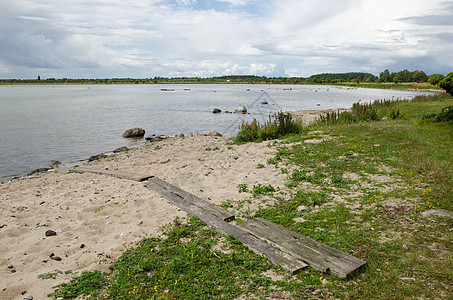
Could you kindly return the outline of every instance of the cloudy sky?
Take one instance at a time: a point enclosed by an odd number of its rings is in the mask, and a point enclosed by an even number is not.
[[[271,76],[307,76],[325,72],[370,72],[377,75],[387,67],[391,72],[406,69],[412,71],[418,69],[430,74],[437,73],[446,74],[453,71],[453,1],[435,0],[217,0],[0,0],[0,78],[49,78],[100,78],[123,77],[146,78],[158,76],[170,77],[193,76],[206,77],[235,74],[249,74]]]

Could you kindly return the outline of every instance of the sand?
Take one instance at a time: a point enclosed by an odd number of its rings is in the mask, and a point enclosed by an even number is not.
[[[37,299],[44,299],[52,290],[53,286],[68,281],[75,274],[94,270],[107,271],[111,262],[120,256],[123,251],[145,237],[157,236],[162,232],[162,228],[176,217],[186,217],[185,212],[170,204],[160,195],[146,188],[143,183],[96,174],[62,174],[52,171],[28,178],[0,184],[0,261],[0,299],[21,299],[28,294]],[[220,204],[224,201],[238,201],[249,198],[251,194],[239,193],[237,185],[243,183],[251,187],[256,183],[271,184],[284,190],[284,175],[273,166],[257,169],[258,164],[265,164],[275,149],[267,147],[268,142],[247,144],[238,146],[227,144],[228,139],[223,137],[196,136],[198,137],[172,138],[149,144],[83,165],[88,167],[154,175],[215,204]],[[38,274],[57,273],[56,279],[39,279]],[[46,236],[48,230],[56,231],[56,235]],[[62,258],[54,261],[50,256]]]
[[[52,171],[38,175],[0,184],[0,299],[21,299],[28,294],[37,299],[45,299],[55,285],[69,281],[71,277],[85,271],[108,271],[111,262],[120,256],[122,252],[144,238],[156,236],[176,217],[185,217],[186,213],[171,204],[161,196],[145,187],[143,183],[108,176],[87,173],[81,174],[76,173],[64,174]],[[278,147],[268,147],[269,142],[247,144],[238,146],[228,144],[229,138],[221,137],[196,136],[184,138],[176,137],[152,143],[96,161],[84,164],[84,167],[113,170],[156,176],[217,205],[225,201],[235,202],[249,199],[246,209],[257,209],[260,203],[253,200],[248,193],[239,193],[238,184],[247,184],[249,188],[256,184],[270,184],[279,190],[282,196],[292,193],[284,184],[285,175],[272,165],[267,165],[267,160],[272,157]],[[293,112],[297,118],[306,124],[321,112],[317,111]],[[56,279],[40,279],[39,274],[56,274]],[[48,230],[54,231],[57,235],[45,236]],[[263,164],[266,168],[257,168],[257,164]]]

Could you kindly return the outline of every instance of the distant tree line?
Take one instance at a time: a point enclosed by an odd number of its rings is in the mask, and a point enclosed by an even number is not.
[[[390,73],[388,69],[387,69],[380,73],[379,77],[379,81],[382,82],[402,83],[413,82],[422,83],[427,82],[436,86],[445,76],[441,74],[433,74],[428,76],[424,71],[416,70],[411,72],[406,69],[402,71]]]
[[[387,68],[377,76],[370,73],[357,72],[341,73],[326,73],[314,75],[307,78],[299,77],[271,77],[251,75],[230,75],[206,78],[198,77],[181,77],[169,78],[157,76],[153,78],[145,78],[141,79],[133,78],[79,79],[62,78],[58,79],[54,78],[41,79],[39,75],[37,79],[6,79],[0,80],[0,84],[142,84],[175,83],[210,83],[214,84],[227,83],[269,84],[362,84],[397,83],[429,83],[433,85],[438,85],[446,76],[438,74],[427,75],[425,72],[417,70],[412,72],[407,70],[390,73]]]

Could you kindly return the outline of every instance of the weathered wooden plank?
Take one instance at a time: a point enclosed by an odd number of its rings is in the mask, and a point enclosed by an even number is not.
[[[366,262],[340,251],[290,230],[282,227],[267,220],[261,218],[257,218],[243,223],[239,224],[240,227],[260,238],[267,240],[272,244],[277,246],[284,251],[289,253],[295,257],[304,261],[317,270],[325,272],[332,272],[342,278],[347,278],[366,265]]]
[[[86,172],[98,174],[107,175],[120,178],[132,180],[141,182],[146,180],[152,177],[152,175],[146,175],[130,173],[112,170],[93,169],[89,168],[70,168],[69,171],[74,172],[80,173],[84,173]]]
[[[185,200],[203,209],[221,219],[225,221],[231,221],[235,219],[235,216],[231,213],[221,208],[190,193],[186,191],[181,189],[178,187],[156,177],[151,177],[153,178],[148,179],[161,186],[177,195],[181,197]]]
[[[156,183],[150,180],[144,185],[159,193],[172,203],[185,211],[189,214],[197,217],[223,234],[233,235],[241,241],[257,254],[263,255],[269,259],[273,263],[292,273],[294,273],[308,266],[305,263],[280,250],[277,249],[235,226],[216,217],[208,213],[194,204],[187,201],[180,196],[171,192],[171,191]]]

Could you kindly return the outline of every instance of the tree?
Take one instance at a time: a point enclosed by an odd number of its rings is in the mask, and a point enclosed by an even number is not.
[[[439,86],[444,89],[448,93],[451,95],[453,95],[453,72],[449,74],[443,80],[439,82]]]
[[[384,70],[384,71],[380,73],[379,78],[381,82],[389,82],[391,81],[390,77],[390,73],[388,69]]]
[[[411,81],[420,83],[423,82],[427,82],[428,78],[428,77],[424,71],[417,70],[412,72],[411,73]]]
[[[445,76],[441,74],[432,74],[428,76],[428,83],[432,84],[433,85],[437,85],[441,80],[445,78]]]

